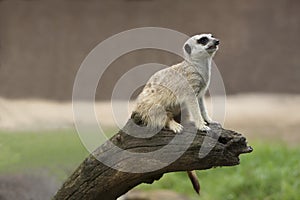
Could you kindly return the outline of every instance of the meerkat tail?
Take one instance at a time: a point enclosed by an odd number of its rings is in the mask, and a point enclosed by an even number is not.
[[[198,178],[195,171],[187,171],[187,173],[190,179],[194,189],[199,195],[200,193],[200,184],[198,180]]]

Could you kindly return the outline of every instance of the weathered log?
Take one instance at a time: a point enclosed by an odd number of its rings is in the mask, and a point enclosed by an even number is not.
[[[152,152],[160,149],[169,144],[176,135],[169,130],[162,130],[157,134],[149,138],[139,138],[126,134],[136,131],[136,126],[130,119],[122,131],[120,131],[109,140],[98,148],[93,154],[86,158],[70,177],[66,181],[58,191],[54,198],[56,200],[68,199],[69,200],[74,199],[97,200],[95,199],[113,200],[125,193],[134,187],[142,183],[150,183],[161,178],[164,173],[179,171],[203,170],[219,166],[233,166],[239,164],[239,155],[245,153],[250,153],[252,149],[247,143],[245,138],[240,134],[233,131],[224,129],[218,125],[210,125],[211,131],[206,133],[202,132],[196,132],[194,126],[190,124],[185,125],[185,129],[180,135],[183,139],[178,140],[172,144],[171,149],[161,152],[159,157],[148,157],[140,158],[138,163],[136,159],[129,156],[123,156],[121,150],[126,150],[132,152],[141,153]],[[115,160],[112,164],[119,169],[128,169],[141,171],[145,168],[145,172],[137,173],[123,172],[107,166],[98,160],[107,161],[118,156],[122,159]],[[174,154],[175,152],[180,154],[179,158],[170,164],[166,164],[166,160]],[[199,156],[199,152],[200,148],[210,150],[206,156]],[[159,168],[154,171],[150,171],[146,168],[152,163],[156,163],[152,166]],[[192,140],[190,145],[186,148],[186,141]],[[165,166],[160,169],[159,166]],[[116,148],[117,145],[120,149]]]

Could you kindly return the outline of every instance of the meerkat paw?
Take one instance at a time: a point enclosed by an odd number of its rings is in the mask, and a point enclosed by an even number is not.
[[[173,131],[174,133],[178,133],[182,132],[183,128],[183,126],[175,121],[173,120],[171,120],[168,124],[169,129]]]
[[[203,132],[207,132],[211,130],[211,128],[203,124],[202,126],[197,126],[197,129]]]

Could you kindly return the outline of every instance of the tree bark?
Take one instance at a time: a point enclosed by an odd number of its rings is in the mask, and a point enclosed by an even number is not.
[[[250,153],[252,149],[247,143],[245,138],[240,134],[233,131],[224,129],[220,126],[215,124],[210,125],[211,131],[206,133],[202,132],[196,132],[193,124],[186,124],[183,133],[180,133],[180,137],[185,138],[172,144],[171,150],[160,152],[160,157],[147,157],[139,158],[139,161],[129,156],[124,156],[120,150],[126,150],[130,152],[141,153],[153,152],[160,149],[169,144],[176,135],[170,130],[162,130],[157,134],[149,138],[142,138],[134,137],[128,134],[134,132],[136,128],[135,123],[130,119],[122,130],[121,130],[108,141],[99,147],[95,152],[85,159],[70,177],[66,181],[54,196],[54,200],[76,199],[94,200],[98,199],[109,200],[114,200],[134,187],[142,183],[150,183],[161,178],[164,173],[180,171],[203,170],[219,166],[233,166],[239,164],[239,155],[245,153]],[[145,172],[137,173],[124,172],[107,166],[98,160],[106,161],[118,156],[123,159],[118,159],[112,163],[114,167],[118,166],[118,169],[129,169],[141,171],[145,168]],[[175,153],[180,153],[180,157],[170,164],[166,165],[166,160]],[[156,163],[152,165],[159,168],[154,171],[150,171],[146,168],[152,163]],[[200,148],[211,151],[206,155],[199,155]],[[192,141],[188,148],[185,148],[187,139]],[[121,148],[117,150],[116,146]]]

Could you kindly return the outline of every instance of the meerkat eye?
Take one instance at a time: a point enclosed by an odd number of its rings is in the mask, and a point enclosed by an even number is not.
[[[210,40],[206,37],[201,37],[201,38],[197,40],[198,45],[199,44],[206,45],[209,41]]]

